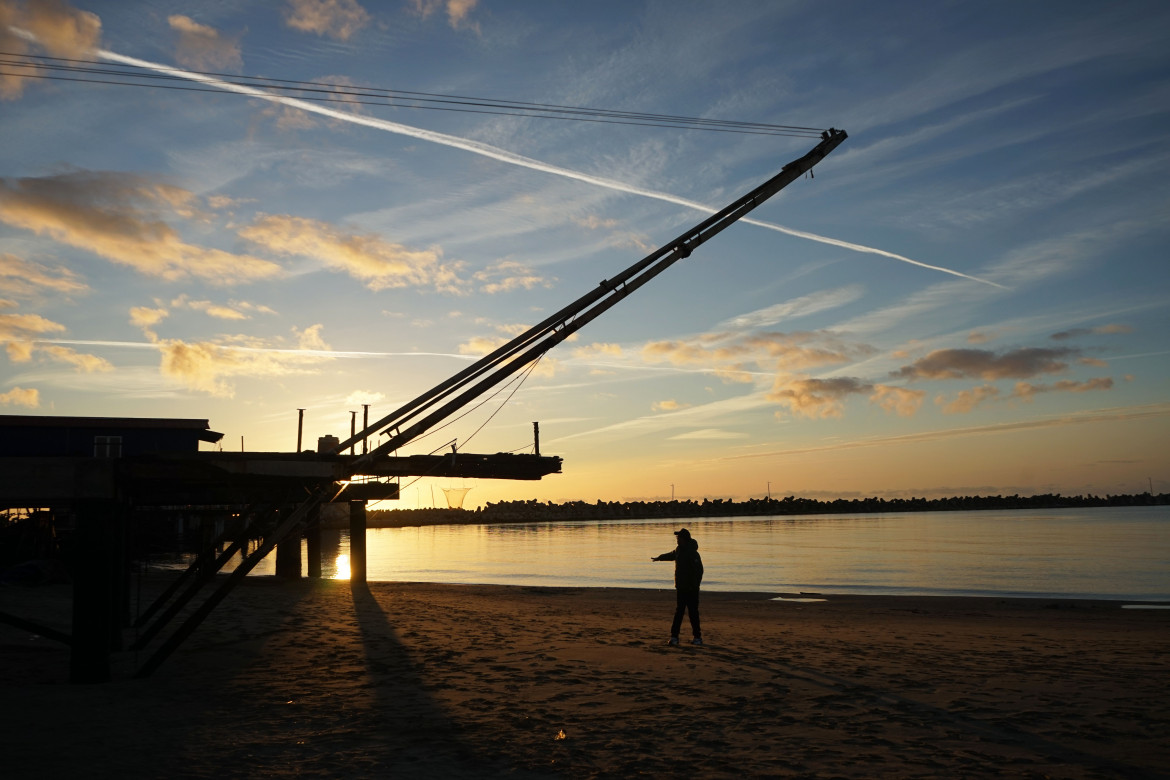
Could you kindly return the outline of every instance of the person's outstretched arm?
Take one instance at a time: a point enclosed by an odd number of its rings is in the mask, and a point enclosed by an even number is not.
[[[651,559],[653,561],[671,561],[675,560],[677,551],[670,551],[670,552],[662,554],[658,556]]]

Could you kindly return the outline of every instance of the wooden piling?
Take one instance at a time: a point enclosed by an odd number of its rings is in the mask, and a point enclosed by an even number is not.
[[[366,502],[362,500],[353,500],[349,502],[350,516],[350,583],[363,583],[367,582],[366,569]]]
[[[322,578],[322,544],[320,520],[320,506],[318,505],[311,510],[305,533],[307,556],[308,577],[318,579]]]
[[[302,575],[301,564],[301,533],[294,533],[278,541],[276,548],[275,574],[278,578],[291,579],[300,579]],[[282,509],[281,516],[285,515],[286,511]]]
[[[117,603],[119,590],[117,586],[122,562],[119,503],[109,500],[84,500],[75,502],[76,526],[73,548],[73,599],[70,679],[71,683],[93,683],[108,682],[111,678],[110,659],[116,636],[120,639],[121,625]]]

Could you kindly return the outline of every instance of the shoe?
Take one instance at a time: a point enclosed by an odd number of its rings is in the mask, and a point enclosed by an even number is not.
[[[700,637],[696,637],[692,640],[691,645],[701,646],[703,645],[703,641]]]
[[[678,637],[671,637],[667,643],[668,646],[679,646],[679,641]]]

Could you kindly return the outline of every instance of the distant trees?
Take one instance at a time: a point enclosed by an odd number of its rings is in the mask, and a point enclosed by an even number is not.
[[[1170,505],[1170,494],[1146,493],[1133,495],[1091,495],[1063,496],[1059,494],[974,496],[938,498],[886,498],[838,499],[830,501],[795,497],[750,499],[738,502],[728,499],[615,502],[595,502],[572,501],[558,504],[533,500],[490,503],[476,510],[422,509],[373,510],[367,519],[371,526],[394,526],[471,523],[536,522],[575,520],[639,519],[780,515],[851,514],[860,513],[1040,509]]]

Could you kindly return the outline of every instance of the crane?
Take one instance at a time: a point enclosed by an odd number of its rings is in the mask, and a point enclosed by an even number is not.
[[[337,480],[345,480],[365,473],[390,454],[412,442],[492,388],[520,371],[681,259],[689,257],[694,250],[743,217],[779,191],[808,172],[847,138],[846,131],[830,128],[822,133],[820,142],[803,156],[786,164],[775,176],[619,273],[600,282],[595,288],[476,362],[333,447],[326,457],[335,457],[353,445],[386,431],[388,440],[353,459],[338,462]],[[277,523],[262,542],[150,657],[134,676],[147,677],[170,655],[234,587],[282,541],[302,532],[314,509],[334,496],[327,485],[315,489],[300,505]]]
[[[602,280],[597,287],[460,372],[339,443],[332,452],[338,453],[381,432],[389,433],[389,439],[352,462],[353,474],[360,474],[363,467],[411,442],[490,389],[527,366],[639,288],[741,218],[796,179],[808,172],[848,136],[844,131],[831,128],[823,133],[821,142],[804,156],[785,165],[777,175],[610,279]]]

